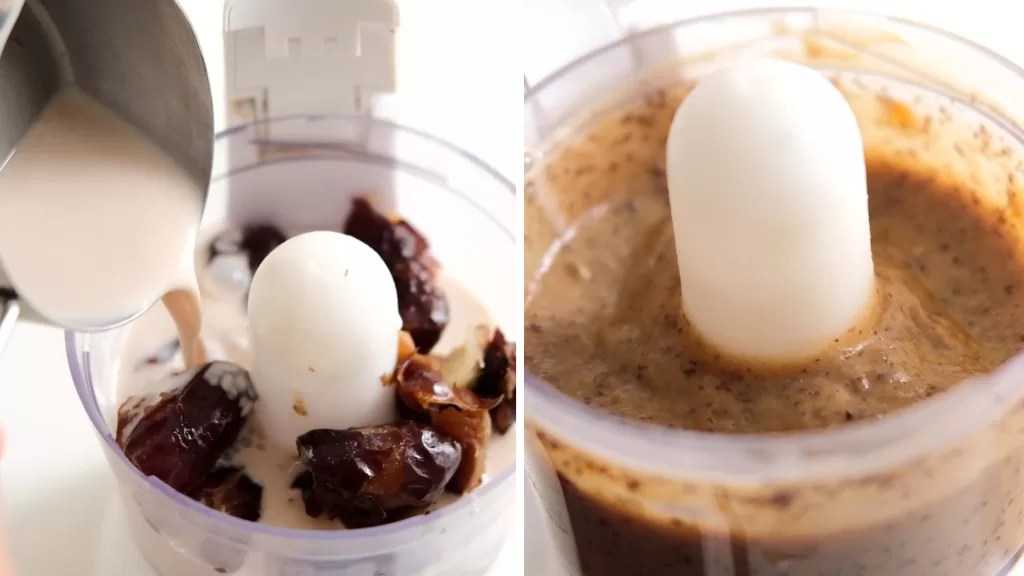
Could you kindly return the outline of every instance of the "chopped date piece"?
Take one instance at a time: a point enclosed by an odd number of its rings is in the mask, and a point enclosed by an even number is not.
[[[291,485],[291,489],[300,491],[303,500],[305,512],[312,518],[318,518],[325,514],[326,510],[319,502],[325,498],[321,495],[314,495],[314,481],[312,473],[306,469],[295,477]]]
[[[410,334],[404,331],[400,331],[398,337],[398,362],[400,363],[404,362],[416,354],[416,350],[414,342]]]
[[[209,260],[212,261],[222,255],[234,255],[242,253],[247,257],[250,272],[254,273],[259,266],[271,251],[287,240],[285,234],[275,226],[268,224],[248,224],[239,229],[228,230],[213,240],[210,246]]]
[[[117,428],[115,438],[118,445],[123,449],[125,440],[141,419],[145,413],[170,394],[160,394],[162,395],[138,396],[133,396],[127,399],[118,410],[118,417]]]
[[[466,411],[476,410],[487,411],[500,404],[500,398],[482,398],[470,389],[453,387],[443,380],[441,373],[423,356],[414,356],[397,368],[395,379],[397,385],[399,400],[408,408],[419,413],[427,413],[436,412],[448,407],[452,407]]]
[[[508,343],[500,330],[496,330],[483,355],[483,367],[473,389],[480,396],[486,398],[502,398],[501,402],[490,411],[496,431],[505,434],[515,421],[516,416],[515,405],[516,383],[516,348],[514,343]]]
[[[430,259],[428,242],[416,229],[402,219],[394,221],[375,210],[366,198],[358,198],[353,201],[351,212],[343,228],[344,233],[357,238],[375,250],[389,267],[401,261],[426,259]]]
[[[432,424],[455,439],[463,449],[462,461],[457,472],[447,487],[451,491],[462,493],[475,488],[480,484],[484,470],[486,449],[492,426],[489,412],[500,404],[503,398],[481,398],[473,390],[453,387],[443,380],[441,374],[420,355],[409,360],[396,371],[396,380],[400,405],[414,412],[428,415]]]
[[[235,364],[218,361],[209,363],[176,376],[188,380],[184,385],[162,396],[158,402],[143,411],[131,431],[124,435],[123,450],[126,457],[144,474],[156,477],[183,494],[194,495],[222,455],[234,443],[248,416],[256,397],[248,372]]]
[[[430,351],[440,339],[442,333],[449,320],[450,314],[446,298],[433,279],[433,273],[421,261],[411,260],[396,264],[391,270],[398,294],[399,310],[403,323],[403,330],[410,333],[419,350],[425,353]]]
[[[499,330],[495,330],[494,334],[484,350],[483,357],[483,366],[475,384],[473,388],[475,392],[481,396],[489,398],[513,395],[515,391],[516,353],[514,344],[507,342],[503,333]]]
[[[490,414],[494,430],[501,434],[505,434],[515,424],[516,418],[516,406],[514,398],[504,398],[500,404],[491,410]]]
[[[198,494],[196,499],[211,508],[238,518],[255,522],[259,521],[261,513],[263,487],[251,479],[242,469],[235,467],[223,467],[215,469],[207,475]]]
[[[309,471],[305,471],[293,482],[292,489],[300,489],[305,511],[309,517],[318,518],[326,514],[331,519],[341,520],[347,528],[359,528],[376,526],[396,522],[409,516],[413,511],[423,509],[410,507],[401,508],[390,511],[385,511],[373,506],[366,509],[360,509],[344,506],[336,506],[332,504],[338,498],[332,493],[330,488],[321,483],[315,483],[313,476]]]
[[[455,439],[462,448],[462,459],[457,471],[446,486],[448,490],[459,494],[463,494],[478,487],[482,482],[486,461],[486,448],[490,438],[492,424],[489,413],[485,410],[462,410],[452,407],[440,410],[433,418],[434,425]]]
[[[313,479],[311,471],[305,470],[295,477],[290,487],[295,490],[299,490],[304,492],[312,489],[313,485]]]
[[[389,219],[375,210],[365,198],[354,200],[352,210],[342,229],[345,233],[358,239],[376,251],[387,265],[396,284],[400,313],[403,320],[403,330],[410,333],[418,349],[425,353],[430,351],[436,344],[449,319],[449,309],[444,295],[434,281],[438,266],[429,251],[429,245],[424,237],[406,221]]]
[[[351,527],[378,525],[406,517],[410,510],[424,507],[436,501],[459,467],[463,451],[458,443],[429,426],[411,422],[404,422],[400,424],[342,430],[318,429],[305,433],[296,440],[301,463],[307,468],[309,475],[300,475],[292,486],[302,491],[307,513],[314,517],[324,514],[332,518],[338,518]]]
[[[151,410],[157,406],[163,401],[173,396],[173,392],[162,392],[133,396],[129,397],[119,408],[117,427],[115,438],[117,443],[123,450],[127,439],[141,419]],[[177,391],[190,381],[192,377],[192,371],[178,371],[165,375],[156,383],[160,385],[161,390]]]
[[[275,248],[284,243],[287,239],[284,233],[274,226],[267,224],[259,224],[257,225],[248,225],[243,228],[243,236],[241,245],[248,257],[250,270],[254,273],[263,261]]]

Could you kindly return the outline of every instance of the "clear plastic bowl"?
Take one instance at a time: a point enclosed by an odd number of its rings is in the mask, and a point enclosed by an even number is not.
[[[354,117],[299,117],[236,128],[217,137],[213,182],[203,226],[217,227],[226,217],[238,222],[267,219],[294,233],[318,229],[340,229],[353,196],[373,191],[375,199],[384,199],[424,231],[444,268],[494,315],[499,325],[517,338],[520,333],[514,268],[505,264],[517,258],[514,229],[516,196],[513,185],[471,155],[433,137],[383,121]],[[223,574],[250,576],[435,576],[481,576],[495,560],[511,523],[516,500],[514,464],[454,503],[435,512],[380,527],[333,531],[285,530],[243,521],[210,509],[141,474],[118,449],[110,428],[118,407],[115,388],[119,354],[125,329],[95,334],[66,333],[66,345],[71,373],[84,407],[94,426],[123,493],[130,528],[145,558],[161,576],[201,576]]]
[[[731,435],[674,430],[622,419],[578,403],[524,368],[528,477],[540,496],[562,564],[587,576],[633,575],[796,576],[988,576],[1005,573],[1017,559],[1024,536],[1024,494],[1020,493],[1024,458],[1024,356],[1019,355],[994,372],[884,418],[827,430],[775,435]],[[836,79],[857,114],[867,147],[911,155],[984,191],[980,200],[1000,208],[1011,223],[1022,224],[1022,212],[1024,71],[1001,57],[962,38],[920,24],[869,14],[807,8],[738,12],[676,22],[653,22],[574,62],[527,91],[525,102],[526,142],[525,244],[526,321],[530,325],[530,282],[546,267],[553,242],[587,207],[569,212],[550,190],[567,171],[549,170],[546,163],[586,133],[589,124],[651,96],[659,98],[724,63],[759,56],[777,56],[811,64]],[[656,163],[663,157],[667,125],[636,131],[632,141],[661,142],[632,150]],[[623,183],[596,170],[579,172],[592,180],[587,198],[609,194]],[[898,126],[891,116],[893,102],[905,103],[917,118],[929,118],[930,125]],[[586,159],[591,140],[576,149]]]

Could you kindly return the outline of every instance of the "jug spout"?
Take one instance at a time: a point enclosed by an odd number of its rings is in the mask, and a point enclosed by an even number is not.
[[[4,48],[24,4],[25,0],[0,0],[0,54],[2,54]]]
[[[48,105],[70,85],[118,117],[151,142],[185,172],[200,204],[204,201],[212,170],[214,129],[213,102],[204,58],[193,28],[176,0],[0,0],[0,77],[5,78],[0,88],[0,170]],[[60,321],[44,316],[32,305],[33,297],[11,282],[3,260],[4,246],[0,246],[0,349],[11,318],[16,315],[26,321],[54,324]],[[110,326],[88,326],[90,330]]]

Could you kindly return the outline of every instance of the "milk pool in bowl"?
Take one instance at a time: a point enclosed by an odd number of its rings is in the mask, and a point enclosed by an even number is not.
[[[433,137],[378,120],[339,118],[294,118],[241,127],[218,137],[213,182],[204,221],[204,239],[198,247],[197,269],[204,298],[204,332],[212,357],[248,365],[243,292],[232,297],[230,265],[215,272],[204,268],[209,247],[229,225],[271,223],[288,236],[312,230],[341,230],[355,198],[368,196],[382,213],[401,215],[424,235],[440,268],[438,283],[450,302],[450,320],[433,352],[457,351],[481,323],[500,329],[511,343],[521,339],[521,319],[516,317],[514,216],[516,199],[513,186],[471,155]],[[306,516],[299,495],[283,480],[295,475],[286,462],[268,458],[250,469],[263,485],[263,514],[256,524],[213,510],[140,473],[123,455],[115,440],[117,409],[128,395],[165,375],[174,364],[173,329],[164,309],[157,307],[137,322],[119,330],[98,334],[68,334],[66,340],[73,379],[120,485],[132,532],[145,558],[163,576],[221,574],[334,574],[341,575],[484,574],[500,549],[514,510],[515,429],[493,434],[487,449],[483,485],[458,497],[446,495],[428,513],[370,528],[346,529],[336,521]],[[316,142],[273,141],[273,127],[285,125],[293,135],[297,127],[315,128]]]

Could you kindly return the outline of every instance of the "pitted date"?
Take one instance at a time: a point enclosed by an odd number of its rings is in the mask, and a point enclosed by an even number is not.
[[[141,414],[126,410],[118,411],[125,416],[137,419],[128,431],[126,423],[119,422],[125,455],[143,474],[156,477],[183,494],[194,495],[225,451],[233,444],[246,421],[256,397],[248,372],[235,364],[217,361],[209,363],[174,377],[188,380],[184,385],[162,395],[156,403],[143,409]]]
[[[400,315],[403,321],[403,330],[410,333],[419,350],[425,353],[430,351],[440,339],[442,333],[449,320],[450,314],[446,298],[433,279],[433,272],[423,263],[416,259],[399,263],[391,269],[398,293]]]
[[[421,356],[414,356],[396,370],[395,380],[401,407],[414,413],[425,415],[433,425],[455,439],[463,449],[462,459],[458,470],[447,487],[450,491],[461,493],[474,489],[481,483],[485,465],[487,444],[489,440],[492,425],[489,411],[500,405],[502,398],[482,398],[470,389],[453,387],[442,379],[441,373]]]
[[[494,428],[501,434],[506,433],[514,423],[516,418],[515,398],[516,392],[516,348],[514,343],[507,342],[503,333],[499,330],[495,330],[493,337],[484,350],[483,359],[483,366],[473,388],[474,392],[484,398],[500,398],[501,402],[490,410]]]
[[[463,494],[476,488],[482,483],[486,462],[486,450],[490,437],[492,425],[489,412],[485,410],[460,410],[450,406],[438,412],[432,418],[434,425],[454,438],[462,448],[463,452],[462,460],[457,471],[446,486],[449,491]]]
[[[356,198],[353,202],[351,211],[343,229],[344,233],[357,238],[375,250],[389,267],[401,261],[425,259],[432,262],[429,252],[429,245],[424,236],[408,223],[400,219],[396,220],[390,219],[376,210],[366,198]]]
[[[159,395],[137,396],[133,396],[127,399],[121,406],[118,411],[118,419],[115,437],[117,443],[123,450],[125,441],[128,436],[146,413],[160,402],[172,395],[168,393],[164,393]]]
[[[428,414],[450,407],[460,410],[489,410],[500,404],[501,398],[482,398],[472,390],[453,386],[443,380],[441,373],[423,356],[413,356],[397,368],[395,375],[398,397],[404,407],[417,413]]]
[[[258,523],[261,515],[263,487],[251,479],[242,469],[235,467],[222,467],[215,469],[206,476],[198,493],[196,499],[208,507],[238,518]]]
[[[208,258],[211,262],[219,256],[243,254],[248,262],[250,273],[254,273],[265,258],[278,246],[287,240],[287,236],[279,229],[272,225],[263,223],[247,224],[240,229],[234,229],[224,232],[211,243]]]
[[[326,515],[340,520],[350,527],[377,525],[403,518],[412,510],[424,507],[436,501],[459,467],[463,451],[458,443],[429,426],[413,422],[404,422],[400,424],[342,430],[317,429],[306,433],[297,439],[299,458],[310,474],[298,478],[294,486],[302,491],[307,513],[313,516]]]
[[[253,274],[266,257],[275,249],[287,240],[286,235],[276,227],[268,224],[246,225],[243,229],[242,248],[247,255],[250,269]]]
[[[449,308],[444,295],[436,284],[435,278],[438,265],[430,254],[428,241],[404,219],[393,220],[376,211],[365,198],[354,199],[351,212],[342,229],[345,233],[358,239],[376,251],[388,266],[397,287],[400,314],[403,320],[403,330],[411,334],[418,350],[425,353],[434,347],[449,320]]]

